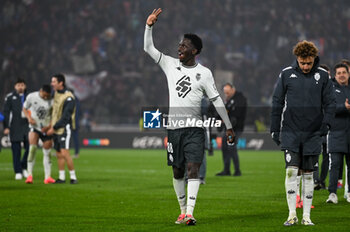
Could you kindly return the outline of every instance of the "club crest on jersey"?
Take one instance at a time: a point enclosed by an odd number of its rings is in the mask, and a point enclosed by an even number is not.
[[[314,79],[316,80],[316,84],[318,84],[318,82],[320,79],[320,74],[318,72],[314,74]]]
[[[201,75],[202,74],[198,73],[196,75],[196,79],[198,82],[201,78]]]
[[[190,77],[185,75],[182,78],[176,82],[176,91],[178,91],[178,97],[180,97],[185,98],[187,94],[191,91],[191,86]]]

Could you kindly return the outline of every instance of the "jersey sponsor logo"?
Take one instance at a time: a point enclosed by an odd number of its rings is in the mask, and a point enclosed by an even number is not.
[[[191,91],[191,84],[190,77],[185,75],[181,78],[181,79],[176,82],[176,91],[178,91],[178,97],[180,97],[185,98],[187,94]]]
[[[45,119],[47,112],[45,108],[46,107],[41,106],[36,110],[36,114],[38,118],[38,119],[42,120]]]
[[[143,114],[143,127],[146,128],[160,128],[161,126],[161,117],[160,117],[162,113],[158,111],[160,110],[158,109],[155,111],[144,111]]]

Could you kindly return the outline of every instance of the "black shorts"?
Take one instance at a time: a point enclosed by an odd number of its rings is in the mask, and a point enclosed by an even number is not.
[[[203,159],[205,142],[205,136],[203,128],[198,128],[192,127],[194,128],[184,128],[172,130],[168,130],[167,158],[168,166],[175,166],[178,168],[185,168],[185,164],[189,162],[194,163],[201,163]]]
[[[292,152],[287,150],[284,151],[284,155],[286,167],[293,166],[297,167],[302,170],[306,170],[313,171],[317,165],[318,161],[319,155],[302,155],[299,153]]]
[[[35,129],[34,128],[30,128],[30,132],[34,132],[38,134],[40,139],[41,139],[42,142],[44,142],[52,139],[53,137],[54,136],[49,136],[43,133],[42,132]]]
[[[61,149],[69,149],[71,136],[71,131],[70,126],[67,126],[65,129],[64,133],[60,135],[54,134],[53,137],[54,145],[54,149],[59,152],[60,152]]]

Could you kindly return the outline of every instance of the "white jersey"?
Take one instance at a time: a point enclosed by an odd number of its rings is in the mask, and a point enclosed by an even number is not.
[[[51,118],[52,104],[52,100],[46,100],[40,97],[39,92],[40,91],[36,91],[29,94],[26,99],[23,105],[23,107],[30,111],[31,113],[31,117],[35,120],[36,124],[34,125],[29,124],[29,127],[41,131],[42,128],[47,126],[50,124]]]
[[[182,64],[179,60],[161,53],[158,63],[165,73],[166,74],[169,92],[169,106],[168,125],[168,129],[174,129],[188,127],[202,127],[201,123],[197,125],[196,121],[202,121],[201,108],[201,100],[205,95],[212,100],[218,97],[219,94],[216,88],[213,76],[210,70],[198,63],[194,66],[189,67]],[[185,123],[181,123],[182,120]]]

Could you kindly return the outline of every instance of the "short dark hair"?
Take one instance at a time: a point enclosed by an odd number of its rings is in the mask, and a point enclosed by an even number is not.
[[[187,33],[188,34],[184,34],[184,38],[189,39],[194,46],[197,50],[197,51],[196,55],[200,53],[203,47],[202,41],[200,37],[195,34]]]
[[[350,60],[346,59],[343,59],[342,58],[341,63],[345,64],[350,67]]]
[[[349,71],[349,69],[347,65],[343,63],[339,63],[334,66],[334,71],[336,74],[336,70],[339,68],[345,68],[348,73]]]
[[[21,78],[18,78],[15,83],[15,84],[22,83],[26,84],[25,80]]]
[[[52,76],[55,78],[56,78],[59,83],[62,82],[63,82],[63,86],[65,87],[65,76],[63,74],[59,73]]]
[[[326,64],[322,64],[319,66],[329,72],[330,70],[330,69]]]
[[[51,86],[47,84],[43,84],[45,85],[42,85],[41,90],[47,93],[51,93]]]
[[[228,86],[232,88],[235,88],[234,85],[228,82],[224,84],[223,87],[224,88],[226,86]]]

